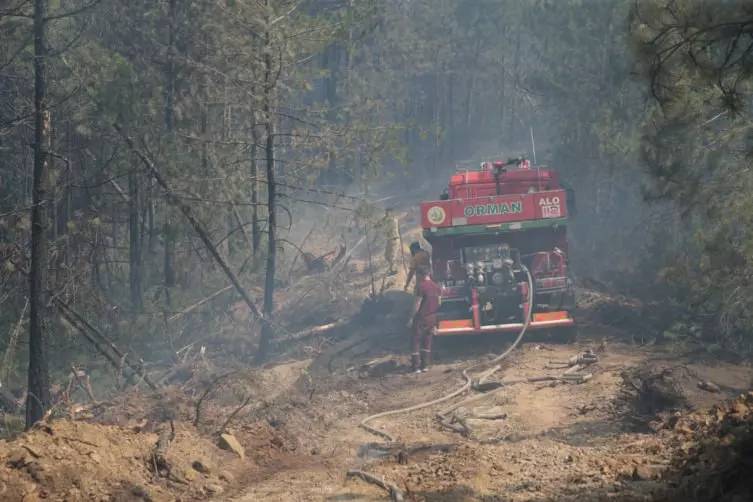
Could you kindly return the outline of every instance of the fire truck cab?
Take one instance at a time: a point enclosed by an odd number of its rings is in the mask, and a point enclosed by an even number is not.
[[[574,289],[568,266],[567,220],[574,207],[572,192],[561,187],[555,171],[542,167],[533,169],[526,159],[513,159],[506,161],[484,162],[479,170],[459,171],[451,177],[447,189],[438,200],[421,202],[423,236],[431,245],[433,278],[443,287],[437,335],[520,332],[531,308],[528,330],[558,328],[574,334],[575,321],[571,315],[575,305]]]

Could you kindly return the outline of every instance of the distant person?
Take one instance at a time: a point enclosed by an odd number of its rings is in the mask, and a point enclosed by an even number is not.
[[[416,295],[408,325],[412,330],[412,352],[411,357],[412,371],[418,373],[426,371],[431,364],[432,346],[433,337],[436,331],[437,321],[437,314],[440,304],[441,287],[431,279],[428,267],[420,266],[415,269],[416,283]]]
[[[399,244],[400,238],[397,218],[393,214],[391,209],[386,209],[385,213],[384,224],[386,236],[385,251],[384,257],[388,268],[387,275],[397,275],[396,260],[398,255],[398,251],[403,252]]]
[[[430,256],[428,252],[422,249],[418,242],[413,242],[410,246],[410,251],[412,255],[408,274],[404,288],[404,291],[407,291],[413,278],[416,274],[416,270],[420,267],[430,270]]]

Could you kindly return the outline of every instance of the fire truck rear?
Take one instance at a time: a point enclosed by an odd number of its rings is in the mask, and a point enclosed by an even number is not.
[[[569,335],[574,335],[575,323],[572,314],[575,304],[574,290],[568,266],[567,220],[575,205],[572,192],[561,187],[556,171],[545,168],[531,168],[529,161],[522,159],[482,163],[480,170],[458,172],[451,177],[448,188],[438,200],[421,203],[423,235],[431,245],[433,277],[444,287],[436,334],[447,335],[517,332],[523,329],[557,329]]]

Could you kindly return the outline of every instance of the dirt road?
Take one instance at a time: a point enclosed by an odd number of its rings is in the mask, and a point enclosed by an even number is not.
[[[385,445],[384,440],[358,428],[359,421],[367,415],[424,401],[442,395],[462,384],[459,368],[505,347],[503,339],[439,340],[436,365],[427,374],[409,374],[404,356],[392,362],[387,358],[369,370],[368,361],[403,351],[405,342],[394,325],[387,323],[382,330],[366,326],[360,335],[350,336],[287,375],[289,380],[277,382],[283,392],[254,418],[271,422],[295,442],[294,450],[264,467],[264,473],[251,478],[234,501],[385,500],[388,492],[357,479],[345,481],[345,472],[351,468],[363,469],[395,483],[409,500],[491,500],[520,501],[567,500],[649,500],[664,488],[660,478],[671,460],[670,435],[651,430],[650,419],[681,409],[701,409],[746,390],[753,374],[750,367],[717,361],[689,362],[699,356],[675,353],[671,348],[633,345],[625,333],[598,326],[586,327],[577,345],[530,342],[522,345],[496,375],[502,379],[557,373],[550,361],[564,360],[588,348],[600,350],[598,363],[589,368],[594,378],[582,384],[555,383],[517,384],[473,405],[466,413],[466,435],[441,428],[434,416],[441,406],[375,421],[373,425],[388,432],[402,445]],[[703,379],[719,384],[721,392],[708,392],[697,387]]]

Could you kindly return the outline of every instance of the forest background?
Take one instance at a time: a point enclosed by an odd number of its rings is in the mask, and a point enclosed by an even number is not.
[[[708,350],[749,350],[753,340],[751,150],[750,120],[753,35],[753,5],[743,1],[601,0],[3,0],[0,4],[0,355],[0,380],[5,388],[27,387],[32,394],[26,420],[35,421],[50,406],[50,383],[69,371],[72,358],[95,350],[77,336],[94,328],[125,349],[135,370],[219,331],[229,318],[254,340],[253,357],[262,362],[287,328],[275,305],[275,290],[296,282],[288,272],[300,254],[301,239],[317,220],[341,229],[342,243],[355,244],[361,231],[376,230],[390,196],[438,193],[450,173],[491,158],[533,155],[531,140],[535,136],[537,163],[554,167],[577,195],[578,214],[571,225],[571,258],[578,281],[662,305],[666,313],[650,335],[702,342]],[[256,323],[228,317],[228,308],[241,294]],[[207,304],[201,314],[170,320],[213,294],[225,299]]]

